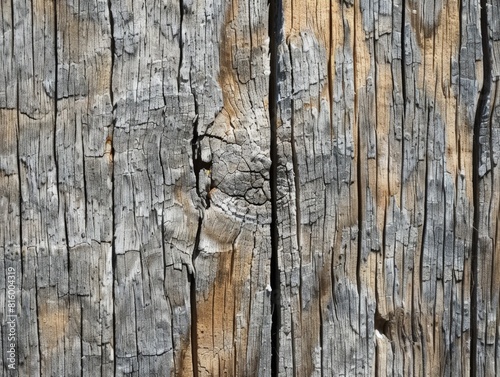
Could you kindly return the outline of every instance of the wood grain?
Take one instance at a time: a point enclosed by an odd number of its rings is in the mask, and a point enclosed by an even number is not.
[[[352,376],[494,376],[500,374],[499,310],[500,158],[500,4],[495,0],[431,1],[313,0],[172,0],[139,2],[128,0],[8,0],[0,5],[0,219],[0,305],[7,309],[8,271],[16,270],[16,370],[8,370],[8,312],[0,309],[1,374],[11,376]]]

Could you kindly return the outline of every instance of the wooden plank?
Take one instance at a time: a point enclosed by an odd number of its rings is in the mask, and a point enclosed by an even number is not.
[[[15,167],[19,168],[17,237],[22,240],[22,262],[18,253],[17,270],[19,274],[17,369],[18,375],[74,375],[84,373],[113,373],[112,339],[113,329],[111,250],[112,234],[111,165],[109,149],[106,142],[111,122],[111,103],[108,89],[111,57],[110,49],[109,16],[106,2],[91,2],[79,5],[68,2],[29,1],[22,3],[2,4],[2,21],[4,37],[2,46],[7,62],[3,77],[2,106],[13,115],[2,117],[2,130],[16,135],[14,145],[17,157]]]
[[[29,1],[11,3],[10,20],[12,26],[10,60],[12,76],[6,78],[7,102],[13,102],[16,109],[17,149],[19,176],[19,191],[20,219],[18,231],[21,242],[21,263],[19,267],[18,336],[18,371],[19,375],[39,374],[43,371],[48,374],[60,374],[71,370],[70,365],[76,363],[77,353],[72,353],[73,347],[65,347],[66,325],[68,321],[67,295],[68,291],[67,259],[63,212],[59,210],[59,188],[55,141],[55,100],[47,94],[49,82],[54,82],[56,68],[55,45],[56,35],[53,3]]]
[[[56,117],[55,136],[60,205],[64,209],[65,229],[68,252],[67,259],[69,299],[62,305],[68,312],[67,329],[63,340],[70,344],[76,355],[69,368],[65,365],[65,374],[82,373],[86,375],[114,374],[113,348],[114,344],[112,246],[113,239],[112,208],[112,175],[113,169],[112,146],[112,92],[110,86],[112,63],[111,20],[107,1],[96,0],[85,2],[68,1],[56,3],[55,15],[57,34],[57,71],[51,94],[56,101]]]
[[[498,338],[498,327],[499,293],[500,283],[497,272],[499,260],[498,254],[500,250],[498,239],[500,204],[499,189],[500,185],[498,160],[500,151],[500,125],[499,90],[498,80],[500,76],[500,24],[498,20],[500,10],[498,2],[481,1],[481,10],[482,64],[479,68],[479,77],[481,88],[481,94],[476,112],[474,146],[475,150],[474,163],[476,171],[474,191],[475,215],[474,219],[475,239],[475,271],[473,291],[475,302],[473,313],[477,322],[474,327],[475,339],[472,358],[476,366],[475,376],[492,376],[500,373],[498,350],[500,345]]]
[[[356,1],[352,2],[307,2],[285,1],[283,35],[280,51],[280,122],[278,132],[279,168],[278,173],[280,208],[278,219],[281,280],[282,328],[280,334],[280,373],[284,375],[306,374],[367,375],[389,371],[395,375],[467,374],[470,370],[468,359],[471,337],[471,263],[473,212],[473,128],[480,87],[476,72],[481,64],[478,4],[447,2],[431,7],[425,3]]]
[[[194,80],[192,84],[199,114],[195,137],[195,170],[197,174],[197,192],[201,199],[203,218],[195,263],[196,277],[196,291],[198,375],[269,375],[271,371],[271,295],[266,288],[270,283],[271,236],[270,149],[270,127],[268,106],[270,63],[268,29],[268,1],[253,0],[247,2],[243,1],[223,2],[219,8],[214,7],[209,19],[223,13],[222,26],[217,33],[220,37],[218,51],[213,52],[213,46],[206,41],[202,48],[205,59],[193,73]],[[192,17],[184,17],[186,30],[192,29],[206,17],[207,8],[211,13],[211,7],[204,7]],[[199,71],[202,66],[211,67],[211,61],[218,62],[220,69],[212,73]],[[193,44],[184,59],[199,53],[199,47]],[[204,88],[199,84],[208,73],[209,79]],[[218,81],[210,82],[212,76]]]
[[[20,293],[19,289],[22,277],[21,258],[21,240],[19,234],[21,216],[19,183],[20,185],[17,145],[18,132],[17,121],[17,110],[2,108],[0,112],[0,162],[0,215],[4,223],[0,228],[0,268],[2,272],[0,279],[0,304],[2,309],[0,313],[1,326],[1,354],[0,369],[10,371],[17,365],[19,354],[15,351],[19,342],[19,322],[16,316]]]
[[[270,239],[269,219],[269,128],[266,109],[267,79],[264,67],[269,65],[266,47],[267,4],[261,1],[243,4],[206,1],[197,3],[182,2],[165,7],[124,2],[112,5],[116,53],[113,78],[116,122],[113,139],[115,170],[116,277],[117,371],[124,373],[169,373],[182,364],[182,374],[216,374],[224,370],[245,374],[251,371],[269,369],[270,355],[270,301],[264,289],[269,282],[268,264]],[[216,311],[223,307],[223,315]],[[164,332],[156,331],[164,325]]]
[[[115,346],[114,353],[117,375],[171,375],[177,366],[182,365],[187,374],[191,369],[189,275],[198,222],[198,214],[190,194],[195,190],[195,176],[192,169],[191,142],[195,112],[191,92],[181,92],[178,87],[178,71],[182,54],[181,3],[115,1],[110,3],[113,21],[114,61],[111,83],[114,109],[113,154],[114,252],[114,274]]]

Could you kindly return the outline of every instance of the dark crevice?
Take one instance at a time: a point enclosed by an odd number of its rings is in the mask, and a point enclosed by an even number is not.
[[[406,171],[405,160],[406,162],[405,153],[406,148],[405,141],[405,128],[407,109],[407,98],[406,75],[406,0],[402,0],[402,15],[401,40],[401,44],[402,48],[401,55],[401,73],[403,110],[402,122],[401,127],[401,153],[402,161],[400,181],[400,203],[404,203],[404,197],[405,169]]]
[[[205,173],[211,174],[210,172],[212,168],[212,161],[204,161],[202,157],[201,143],[205,135],[199,135],[198,129],[199,127],[199,107],[196,92],[192,88],[192,93],[194,100],[194,108],[196,116],[193,122],[193,134],[191,142],[192,154],[192,162],[196,183],[196,187],[195,187],[197,195],[201,202],[201,206],[205,209],[210,208],[210,191],[214,187],[214,183],[211,179],[209,184],[207,182],[205,187],[201,187],[200,178],[200,174]],[[192,84],[193,81],[190,73],[190,81]],[[204,215],[200,214],[200,218]]]
[[[356,281],[358,294],[361,298],[362,283],[360,270],[361,271],[363,255],[363,242],[366,246],[366,238],[364,234],[365,229],[364,218],[364,206],[366,202],[365,198],[363,196],[362,177],[362,167],[367,165],[361,163],[362,152],[362,146],[361,123],[357,114],[359,107],[359,94],[361,88],[356,87],[357,80],[356,61],[357,54],[356,43],[353,43],[352,49],[353,67],[353,79],[355,84],[354,107],[355,126],[357,125],[356,172],[356,186],[358,217],[357,251],[358,257],[356,263]],[[352,32],[354,41],[357,41],[356,28],[355,26]],[[358,302],[360,311],[361,313],[362,300]],[[360,21],[355,19],[354,23]],[[348,2],[345,6],[349,7]]]
[[[113,108],[113,113],[115,106],[114,102],[113,89],[113,69],[114,69],[116,49],[114,35],[114,20],[112,12],[112,0],[108,0],[109,21],[110,25],[110,34],[111,38],[110,43],[111,65],[110,79],[109,88],[109,92],[111,104]],[[114,120],[114,115],[113,118]]]
[[[423,202],[424,205],[422,217],[422,229],[419,253],[419,264],[418,262],[419,269],[418,273],[419,289],[423,293],[423,270],[426,246],[428,224],[427,213],[428,208],[429,168],[429,162],[427,158],[422,162],[425,164],[424,175],[424,181],[425,179]],[[426,355],[426,341],[425,341],[421,324],[417,314],[413,310],[412,315],[417,317],[414,317],[414,326],[412,326],[412,337],[415,343],[421,343],[423,351],[422,356],[422,373],[425,374],[427,366]],[[427,115],[427,120],[425,124],[426,130],[426,135],[425,142],[428,148],[430,118],[429,112]],[[412,300],[415,300],[415,288],[412,288]],[[417,216],[416,220],[420,221]]]
[[[361,123],[358,118],[357,124],[358,126],[357,134],[356,163],[356,186],[358,218],[357,252],[358,256],[356,264],[356,279],[358,295],[361,297],[362,284],[361,279],[361,272],[363,253],[363,242],[366,245],[367,240],[364,234],[364,207],[366,200],[363,194],[363,190],[362,181],[363,183],[362,167],[367,165],[361,163],[362,152],[361,148],[363,144],[361,132],[362,132],[360,125]],[[358,94],[356,93],[355,98],[355,113],[358,109]],[[354,45],[353,56],[353,61],[356,62],[356,48]],[[356,40],[355,29],[354,27],[354,40]],[[355,88],[357,93],[360,88]],[[361,299],[358,305],[362,305]],[[354,72],[356,70],[354,66]],[[356,78],[354,78],[354,79],[356,83]],[[378,210],[382,210],[380,207]]]
[[[84,371],[86,368],[83,364],[87,361],[84,359],[87,359],[83,355],[85,347],[85,343],[83,334],[85,334],[84,329],[85,322],[84,319],[84,312],[82,309],[80,312],[80,329],[79,329],[81,336],[79,337],[80,339],[80,350],[82,357],[81,356],[80,373],[80,377],[84,377]],[[81,297],[77,297],[78,300],[81,308],[84,304]],[[68,306],[71,306],[71,295],[68,299]]]
[[[198,377],[198,345],[197,340],[198,330],[197,325],[198,321],[197,312],[196,270],[195,266],[196,260],[199,254],[199,248],[203,219],[202,207],[198,204],[198,225],[192,255],[192,270],[188,271],[189,275],[190,291],[191,321],[191,342],[192,366],[193,376]],[[191,141],[193,170],[195,175],[195,187],[197,195],[201,202],[203,208],[207,208],[206,199],[201,195],[200,184],[200,174],[204,168],[210,169],[211,165],[206,165],[202,162],[200,144],[201,139],[198,132],[199,120],[199,109],[196,92],[192,88],[192,93],[194,101],[195,118],[193,121],[193,136]],[[180,32],[182,33],[182,22],[183,4],[181,0],[181,28]],[[182,44],[181,49],[182,52]]]
[[[210,193],[214,187],[214,183],[211,179],[209,184],[207,182],[205,187],[200,187],[200,174],[204,174],[206,173],[211,174],[210,172],[212,168],[212,161],[203,161],[201,154],[201,148],[200,144],[203,137],[199,137],[197,132],[198,124],[196,119],[193,132],[193,138],[191,143],[192,151],[192,155],[193,169],[195,174],[196,184],[196,190],[197,194],[201,201],[203,208],[208,209],[210,206],[210,200],[211,202]]]
[[[114,367],[114,371],[116,374],[117,366],[117,349],[118,343],[117,334],[118,322],[116,314],[116,299],[115,292],[117,288],[116,276],[117,266],[117,261],[116,244],[115,240],[116,236],[116,227],[115,204],[115,196],[114,173],[114,168],[111,172],[111,187],[112,185],[111,204],[112,228],[111,251],[111,260],[112,282],[112,293],[111,291],[113,306],[112,316],[113,330],[113,334],[114,356],[113,361]]]
[[[192,261],[192,271],[189,271],[190,275],[195,275],[195,270],[196,272],[195,266],[195,262],[200,253],[199,246],[201,237],[201,233],[203,221],[203,217],[200,216],[198,219],[197,234],[196,232],[195,243],[193,248]]]
[[[334,82],[333,77],[335,77],[334,72],[333,66],[334,62],[332,56],[333,58],[333,32],[334,28],[333,21],[333,9],[332,2],[336,0],[330,0],[329,5],[329,31],[330,29],[328,52],[329,52],[327,65],[328,64],[327,72],[328,76],[328,84],[329,102],[330,104],[334,102]],[[330,136],[332,142],[334,138],[334,113],[332,108],[329,112],[330,118]]]
[[[19,253],[20,275],[16,276],[15,275],[16,283],[23,291],[24,264],[23,241],[23,209],[21,169],[21,152],[20,148],[21,140],[20,142],[21,137],[19,97],[19,78],[16,81],[16,123],[17,121],[16,130],[16,153],[17,161],[18,183],[18,200],[19,212],[18,216],[19,220],[18,226],[19,232]],[[15,313],[17,313],[22,304],[22,296],[17,296],[15,302]],[[38,342],[40,339],[40,330],[39,317],[37,314],[37,328]],[[36,311],[38,315],[38,299],[35,293],[35,299]],[[41,366],[41,347],[38,347],[39,363]],[[21,359],[16,355],[17,364],[21,364]],[[19,341],[16,340],[16,346],[19,351]],[[10,266],[6,263],[6,271]],[[35,277],[35,287],[37,285]],[[20,326],[17,322],[16,327]],[[37,288],[34,292],[38,292]],[[5,278],[7,282],[7,277],[5,277]]]
[[[203,220],[203,216],[200,214],[198,218],[198,224],[196,236],[192,254],[192,270],[188,272],[188,278],[190,286],[191,325],[191,341],[192,363],[193,376],[198,377],[198,357],[197,350],[198,352],[197,337],[198,334],[197,327],[198,320],[197,315],[197,307],[196,276],[195,263],[200,251],[199,250],[199,246]],[[200,195],[198,187],[200,169],[197,162],[196,153],[196,144],[194,141],[197,137],[197,121],[195,121],[194,132],[194,136],[192,145],[193,151],[193,162],[196,178],[196,190],[199,196]]]
[[[31,27],[31,40],[33,41],[31,44],[31,53],[32,55],[31,68],[34,75],[36,71],[35,64],[36,66],[35,57],[36,55],[37,57],[35,50],[35,45],[34,41],[36,40],[35,37],[34,33],[35,27]],[[30,8],[30,12],[31,20],[32,25],[35,25],[35,18],[33,8],[35,7],[31,6]],[[54,28],[56,39],[55,37],[56,45],[56,49],[57,47],[57,18],[55,18],[54,21],[55,28]],[[36,97],[36,87],[34,84],[32,87],[32,93],[34,97],[35,99]],[[56,15],[56,8],[57,4],[58,3],[54,2],[54,15]],[[57,53],[57,48],[56,50],[56,55]],[[56,62],[57,64],[57,59]]]
[[[88,193],[87,184],[87,174],[85,160],[86,156],[84,155],[80,158],[82,158],[82,173],[83,177],[82,181],[84,202],[83,204],[84,206],[85,220],[84,229],[88,229],[88,217],[89,219],[88,205],[90,201]],[[83,133],[82,126],[78,127],[78,124],[75,118],[75,131],[79,128],[79,133],[81,144],[81,150],[85,152],[85,139]],[[76,144],[76,137],[75,142]]]
[[[271,138],[270,149],[271,159],[270,178],[271,200],[271,260],[270,283],[272,291],[272,299],[271,352],[271,376],[279,376],[279,350],[280,344],[279,339],[281,323],[281,311],[280,274],[278,252],[278,241],[277,190],[277,173],[278,155],[277,151],[278,95],[279,90],[278,83],[278,47],[282,40],[282,34],[283,16],[281,0],[270,1],[269,16],[270,58],[270,65],[271,69],[269,85],[269,110]]]
[[[178,91],[180,94],[181,86],[181,69],[183,62],[183,40],[182,36],[183,30],[183,24],[184,8],[184,4],[183,0],[179,0],[180,14],[179,36],[179,59],[178,74],[177,81],[178,87]]]
[[[492,80],[491,53],[490,48],[488,28],[487,0],[480,0],[480,24],[482,43],[483,63],[483,85],[481,89],[474,120],[473,151],[473,202],[474,208],[473,221],[472,254],[471,252],[472,284],[471,295],[472,299],[471,342],[471,357],[470,361],[471,377],[475,377],[478,373],[479,366],[477,358],[478,346],[478,328],[477,324],[478,320],[478,300],[481,300],[478,294],[478,286],[479,282],[478,275],[480,246],[479,248],[480,205],[480,184],[481,180],[480,169],[482,147],[481,146],[481,128],[488,127],[489,111],[489,105]]]
[[[38,294],[34,294],[35,305],[36,315],[36,325],[37,339],[38,345],[37,343],[38,355],[38,372],[41,377],[42,373],[42,365],[44,364],[44,360],[43,355],[41,343],[42,336],[41,335],[41,321],[39,313],[40,313],[40,307],[39,296],[40,288],[38,285],[37,277],[35,272],[34,284],[35,292]],[[22,306],[22,301],[21,304]]]
[[[389,328],[390,324],[390,320],[382,316],[377,307],[375,312],[374,321],[374,327],[381,335],[385,335],[388,339],[391,339]]]
[[[404,110],[403,111],[403,119],[406,119],[406,100],[407,96],[406,79],[406,24],[406,0],[402,0],[402,16],[401,39],[401,45],[402,49],[401,54],[402,54],[401,59],[401,63],[402,85],[402,93]],[[402,139],[404,140],[404,134]]]
[[[23,213],[22,182],[21,177],[21,151],[20,147],[21,141],[20,142],[21,134],[19,104],[19,80],[17,80],[16,85],[16,106],[17,110],[16,117],[17,122],[16,139],[16,152],[17,160],[18,182],[18,190],[19,196],[18,200],[19,212],[19,244],[21,276],[21,285],[22,283],[22,276],[24,276],[24,267],[23,244]]]
[[[114,130],[116,122],[116,107],[114,102],[113,89],[113,74],[114,70],[116,49],[114,35],[114,20],[112,10],[112,0],[108,0],[108,6],[110,29],[110,42],[111,68],[109,80],[109,92],[112,118],[110,127],[106,143],[110,142],[111,150],[109,151],[111,158],[108,160],[111,162],[109,175],[111,180],[111,218],[112,228],[111,249],[112,277],[113,275],[112,286],[112,293],[111,291],[113,306],[112,316],[113,330],[113,336],[114,351],[115,355],[113,359],[113,368],[115,374],[118,366],[117,365],[116,348],[118,344],[117,333],[117,329],[118,325],[116,315],[116,299],[115,295],[116,285],[117,257],[115,239],[116,229],[115,206],[115,187],[114,164],[112,157],[114,154],[113,142],[114,136]]]
[[[10,11],[11,15],[11,25],[12,30],[11,34],[11,38],[10,42],[11,46],[10,45],[12,55],[10,63],[12,66],[13,69],[15,65],[14,66],[15,61],[14,59],[15,55],[14,54],[16,50],[15,47],[15,39],[16,33],[14,32],[15,18],[15,13],[14,0],[11,0],[11,7]],[[6,14],[3,12],[5,12],[3,6],[4,6],[4,2],[1,3],[2,6],[1,11],[2,9],[2,14]],[[17,90],[17,96],[19,92]]]
[[[59,170],[58,165],[57,142],[57,116],[58,108],[57,104],[58,94],[58,57],[57,34],[57,4],[56,0],[54,0],[53,4],[54,32],[54,67],[53,65],[54,73],[54,95],[53,99],[54,115],[54,130],[53,128],[54,136],[53,149],[54,161],[56,180],[56,184],[59,185]],[[58,209],[61,205],[60,196],[61,196],[58,189]],[[70,242],[66,237],[66,243]],[[18,104],[18,110],[19,108],[19,102]]]
[[[188,278],[190,286],[190,296],[191,318],[191,328],[190,332],[191,338],[192,368],[193,376],[198,377],[198,348],[197,337],[198,333],[197,328],[197,323],[198,319],[197,314],[196,287],[196,283],[194,271],[193,273],[189,273]],[[197,240],[196,245],[194,250],[197,250],[197,246],[199,239],[199,235],[201,227],[200,225],[198,229]],[[193,269],[194,267],[195,254],[193,254]],[[201,218],[199,223],[201,224]]]

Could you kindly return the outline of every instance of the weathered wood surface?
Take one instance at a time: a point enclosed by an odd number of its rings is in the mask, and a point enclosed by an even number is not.
[[[284,0],[284,24],[280,48],[280,122],[278,126],[279,169],[278,173],[281,287],[282,325],[280,335],[280,375],[498,375],[498,286],[495,269],[498,251],[499,183],[495,174],[500,146],[498,138],[499,116],[495,111],[498,70],[498,2],[353,2],[302,2]]]
[[[279,214],[282,324],[280,342],[280,375],[321,375],[498,375],[498,286],[495,269],[498,251],[499,183],[496,174],[500,144],[498,137],[499,115],[496,111],[498,68],[498,3],[458,2],[318,2],[284,1],[284,23],[280,55],[280,121],[278,130],[280,210]]]
[[[500,374],[499,262],[500,206],[500,4],[498,0],[426,1],[346,1],[186,0],[144,1],[100,0],[2,1],[0,51],[0,269],[16,271],[17,314],[16,370],[8,370],[7,273],[0,275],[2,375],[22,376],[291,375],[493,376]]]

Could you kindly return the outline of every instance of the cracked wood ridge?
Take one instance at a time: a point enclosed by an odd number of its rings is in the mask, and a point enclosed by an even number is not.
[[[154,1],[96,0],[5,0],[0,5],[0,219],[1,375],[12,376],[485,376],[500,375],[500,6],[499,0],[271,0],[174,0]],[[15,369],[9,367],[8,287],[11,281],[7,271],[15,271],[16,303]]]

